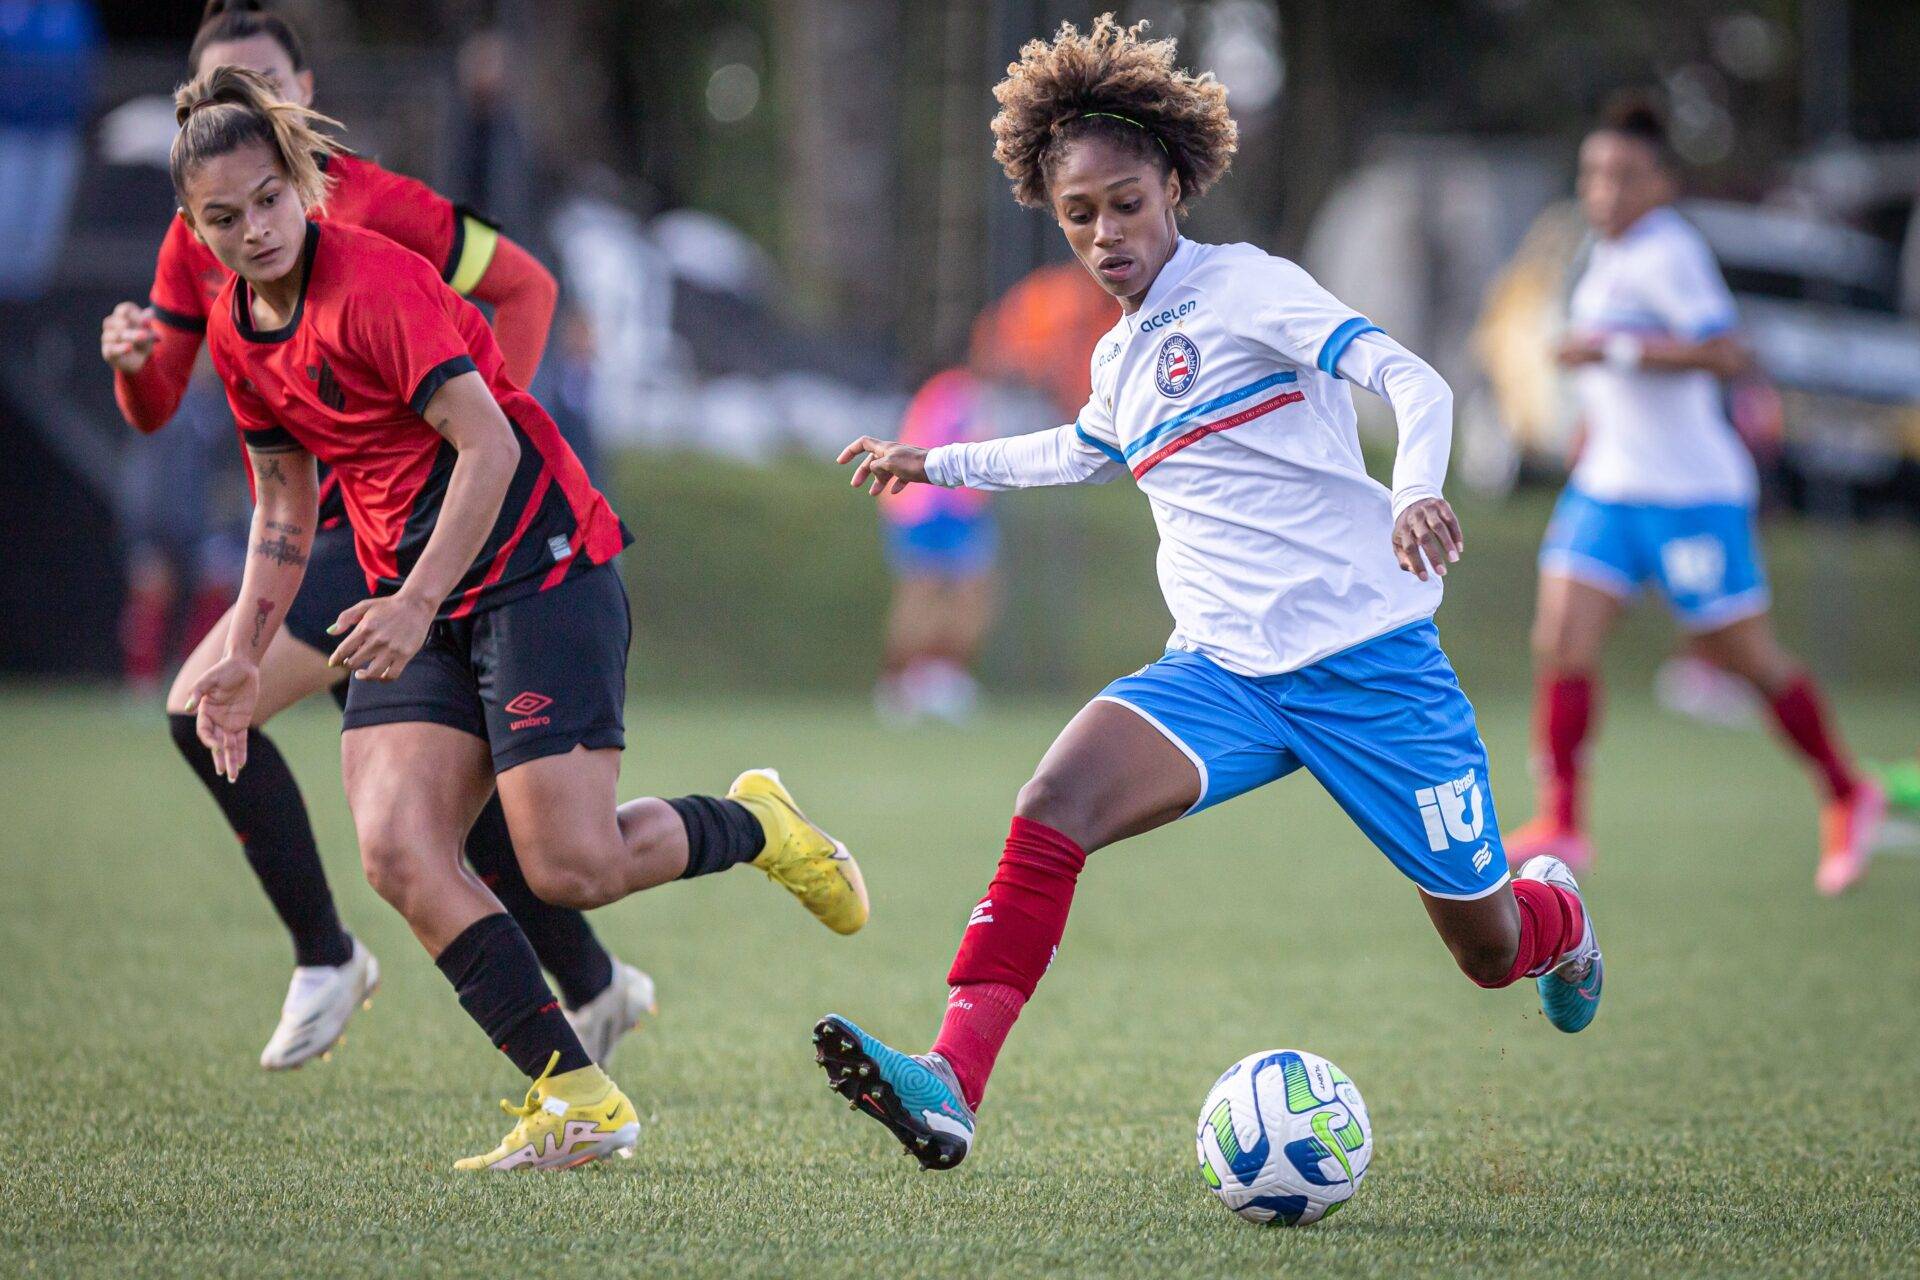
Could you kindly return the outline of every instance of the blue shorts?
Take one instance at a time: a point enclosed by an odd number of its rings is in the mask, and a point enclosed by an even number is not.
[[[963,515],[947,512],[913,524],[888,524],[886,531],[888,558],[896,573],[918,576],[973,577],[991,570],[997,550],[997,528],[990,514]]]
[[[1541,549],[1539,563],[1542,570],[1570,577],[1623,599],[1632,599],[1646,582],[1655,582],[1684,628],[1708,632],[1766,611],[1770,600],[1751,507],[1736,503],[1666,506],[1604,502],[1568,486],[1559,499]]]
[[[1488,777],[1487,757],[1471,705],[1460,688],[1432,622],[1421,620],[1288,673],[1258,678],[1238,675],[1195,653],[1177,652],[1109,685],[1097,698],[1126,706],[1150,722],[1192,761],[1200,773],[1201,795],[1189,813],[1205,809],[1306,767],[1381,851],[1424,892],[1436,897],[1471,900],[1497,891],[1509,877]]]

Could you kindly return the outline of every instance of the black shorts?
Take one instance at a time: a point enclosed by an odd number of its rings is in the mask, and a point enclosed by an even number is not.
[[[329,656],[343,637],[328,636],[327,630],[347,607],[371,596],[365,573],[358,562],[351,525],[344,522],[319,532],[314,539],[301,587],[282,624],[289,635]]]
[[[434,622],[425,644],[396,681],[350,680],[343,727],[347,730],[402,722],[425,722],[448,726],[488,740],[496,775],[523,763],[583,747],[624,748],[625,667],[632,631],[625,588],[614,565],[605,564],[544,590],[457,620]]]

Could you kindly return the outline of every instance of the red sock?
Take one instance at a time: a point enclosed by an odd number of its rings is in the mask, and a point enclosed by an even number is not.
[[[1586,675],[1541,676],[1537,683],[1536,710],[1534,733],[1537,758],[1544,775],[1545,811],[1561,830],[1580,830],[1582,823],[1582,787],[1580,773],[1584,755],[1584,745],[1593,724],[1597,681]]]
[[[1558,960],[1581,942],[1585,930],[1584,912],[1578,898],[1572,893],[1542,881],[1516,878],[1511,884],[1520,917],[1520,938],[1514,963],[1509,973],[1499,982],[1479,984],[1491,988],[1505,987],[1524,976],[1537,976],[1553,967]]]
[[[998,1053],[1011,1026],[1049,965],[1062,936],[1078,876],[1087,854],[1071,839],[1044,824],[1014,817],[998,869],[985,896],[974,909],[946,981],[953,990],[939,1037],[933,1047],[953,1068],[969,1106],[977,1106]]]
[[[953,1068],[968,1107],[978,1108],[984,1095],[984,1086],[1005,1040],[1027,999],[1018,989],[1002,983],[973,983],[951,988],[944,1020],[931,1051],[939,1053]]]
[[[1851,798],[1857,783],[1857,778],[1836,734],[1831,728],[1824,703],[1811,677],[1803,673],[1769,700],[1770,708],[1781,731],[1793,746],[1816,767],[1832,799],[1844,802]]]

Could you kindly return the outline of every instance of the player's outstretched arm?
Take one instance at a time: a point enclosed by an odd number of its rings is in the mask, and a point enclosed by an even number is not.
[[[456,459],[434,528],[419,558],[395,595],[358,602],[342,612],[328,633],[345,635],[329,662],[350,669],[357,679],[391,680],[398,677],[423,644],[443,602],[478,557],[499,516],[520,457],[520,447],[505,416],[479,372],[469,371],[447,381],[428,401],[423,416],[456,450]]]
[[[1430,573],[1444,577],[1449,563],[1457,562],[1464,549],[1462,528],[1451,506],[1441,495],[1450,456],[1453,427],[1453,396],[1445,380],[1424,361],[1383,333],[1369,332],[1354,340],[1339,359],[1338,374],[1384,398],[1394,413],[1399,434],[1392,485],[1394,518],[1392,544],[1399,567],[1425,582]]]
[[[259,693],[259,665],[300,587],[318,522],[319,484],[314,456],[298,448],[247,449],[255,480],[256,500],[238,606],[234,609],[224,654],[194,685],[186,706],[196,712],[198,737],[212,752],[216,771],[232,782],[246,764],[248,735]]]
[[[1065,485],[1087,482],[1103,483],[1118,476],[1124,468],[1079,432],[1073,424],[1037,433],[939,447],[930,451],[864,436],[848,445],[838,457],[841,464],[858,461],[851,483],[877,496],[890,487],[896,493],[915,482],[992,491]]]
[[[494,307],[493,329],[509,376],[518,386],[528,387],[538,368],[548,339],[558,297],[558,285],[551,273],[532,255],[508,237],[500,236],[484,274],[473,288],[471,296]]]

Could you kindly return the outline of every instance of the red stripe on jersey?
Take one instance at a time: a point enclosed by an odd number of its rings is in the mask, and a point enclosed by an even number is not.
[[[500,580],[514,551],[518,547],[539,509],[553,480],[553,471],[544,464],[534,484],[531,495],[510,536],[500,549],[483,580],[463,594],[461,601],[447,616],[451,619],[462,617],[472,610],[485,590]]]
[[[1203,438],[1244,424],[1287,405],[1304,400],[1304,393],[1299,391],[1287,392],[1222,419],[1194,428],[1171,441],[1154,452],[1133,468],[1132,473],[1137,480],[1158,463]]]

